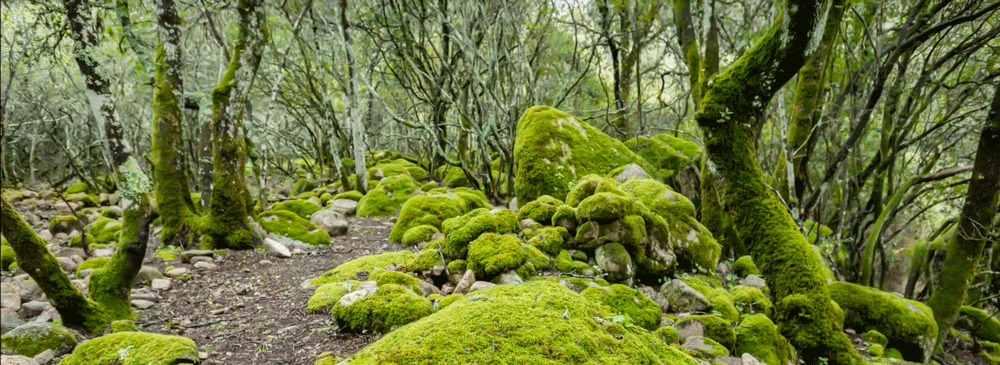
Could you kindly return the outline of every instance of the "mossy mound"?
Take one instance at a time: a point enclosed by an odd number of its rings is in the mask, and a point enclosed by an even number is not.
[[[440,230],[442,222],[447,219],[459,216],[466,212],[462,200],[454,194],[448,193],[433,193],[418,195],[408,200],[403,204],[398,218],[390,234],[390,240],[394,242],[401,242],[406,232],[415,227],[427,225]]]
[[[88,241],[88,243],[100,243],[117,242],[122,227],[121,222],[114,219],[108,218],[102,216],[89,225],[86,230],[88,234],[92,235],[94,239],[93,241]]]
[[[67,246],[74,247],[82,247],[82,241],[85,237],[88,245],[88,246],[92,246],[98,242],[95,236],[89,233],[84,234],[80,234],[72,236],[68,242],[67,240]]]
[[[451,257],[459,258],[464,257],[464,252],[470,243],[482,234],[487,232],[498,233],[509,233],[518,231],[518,222],[513,212],[506,209],[494,209],[478,208],[458,217],[450,218],[442,222],[442,231],[445,236],[441,251]]]
[[[270,210],[280,210],[293,212],[300,217],[307,220],[316,212],[322,209],[322,207],[309,200],[289,200],[274,204]]]
[[[95,195],[91,194],[83,193],[77,193],[73,194],[65,194],[64,199],[69,202],[74,202],[80,204],[86,208],[91,208],[100,206],[99,203],[99,197]]]
[[[493,206],[485,195],[482,190],[477,190],[461,187],[448,190],[442,188],[438,188],[438,192],[445,192],[453,194],[458,198],[461,203],[463,208],[466,212],[480,208],[492,208]]]
[[[904,360],[922,362],[929,357],[933,349],[938,331],[932,310],[926,305],[920,302],[904,299],[869,287],[843,282],[835,282],[829,285],[830,297],[843,309],[845,319],[844,324],[845,328],[852,328],[858,332],[877,330],[886,336],[889,342],[887,347],[898,349],[905,355]]]
[[[681,168],[691,163],[690,159],[677,151],[668,144],[661,140],[648,138],[644,136],[638,136],[623,142],[627,147],[638,155],[642,157],[660,171],[660,175],[665,178],[671,176]]]
[[[384,285],[391,284],[399,285],[419,295],[423,295],[423,292],[419,285],[421,280],[402,272],[394,271],[389,271],[378,268],[371,272],[368,280],[373,281],[380,287]]]
[[[356,190],[349,190],[351,191],[346,191],[333,196],[332,200],[344,199],[356,201],[360,201],[360,199],[365,195],[360,192]]]
[[[665,327],[660,327],[653,331],[653,334],[663,342],[667,344],[673,344],[678,343],[679,339],[679,333],[677,329],[671,326],[663,326]]]
[[[959,318],[956,323],[956,327],[969,331],[979,339],[996,343],[1000,343],[1000,321],[996,316],[992,316],[980,309],[968,306],[962,306],[959,313]]]
[[[412,291],[400,285],[394,284],[379,285],[373,294],[355,301],[345,306],[339,302],[332,308],[332,314],[343,330],[355,332],[370,330],[384,333],[390,331],[396,327],[410,323],[433,313],[433,306],[430,300],[416,294]]]
[[[76,183],[69,186],[62,194],[69,194],[84,193],[89,192],[89,186],[83,182],[79,182],[81,183]]]
[[[682,327],[684,323],[691,321],[695,321],[699,322],[703,325],[705,337],[708,337],[718,342],[727,348],[731,348],[736,342],[736,333],[732,326],[731,322],[718,316],[712,315],[692,315],[681,318],[674,323],[674,327]]]
[[[541,251],[549,255],[555,256],[568,245],[566,242],[570,237],[567,229],[563,227],[543,227],[525,235],[528,240],[528,244],[533,245]]]
[[[659,327],[661,312],[659,305],[646,297],[639,291],[620,284],[614,284],[609,287],[590,287],[579,293],[586,298],[600,304],[609,312],[613,314],[626,316],[636,325],[651,331]]]
[[[729,292],[730,297],[737,310],[742,314],[763,314],[769,317],[774,314],[774,308],[772,303],[759,288],[739,285],[731,288]]]
[[[508,271],[515,270],[524,278],[534,275],[536,269],[546,267],[549,263],[546,256],[533,246],[524,244],[518,237],[510,234],[500,234],[488,232],[479,236],[468,245],[467,265],[469,270],[473,270],[477,278],[488,280]],[[522,266],[530,266],[521,271]]]
[[[668,186],[656,180],[639,178],[629,180],[622,184],[623,189],[631,193],[637,200],[641,202],[653,212],[664,217],[674,217],[695,216],[695,206],[688,198],[681,194],[676,192]]]
[[[461,168],[449,165],[445,165],[438,169],[438,176],[441,176],[441,181],[444,186],[449,188],[464,187],[471,187],[471,183],[469,181],[467,176]]]
[[[690,141],[665,133],[662,134],[654,135],[652,139],[661,141],[670,146],[670,147],[690,160],[694,160],[698,155],[703,154],[697,143]]]
[[[358,201],[357,216],[361,217],[370,216],[376,216],[395,215],[404,203],[404,202],[420,191],[418,186],[415,180],[407,174],[400,174],[386,177],[379,181],[377,186]]]
[[[433,235],[439,232],[438,228],[432,225],[424,224],[408,229],[404,234],[402,238],[401,243],[408,246],[430,241]]]
[[[547,195],[543,195],[534,200],[525,204],[522,202],[523,205],[518,212],[518,220],[531,219],[539,223],[547,225],[551,224],[554,215],[558,207],[563,205],[563,201],[560,200]]]
[[[14,251],[11,246],[7,245],[5,240],[4,244],[0,246],[0,269],[5,271],[10,269],[10,266],[16,262],[16,256]]]
[[[391,265],[396,264],[405,266],[414,259],[413,253],[409,251],[400,251],[359,257],[344,263],[326,272],[318,277],[309,280],[309,283],[315,286],[319,286],[328,283],[354,278],[357,274],[362,272],[369,273],[378,268],[383,269]]]
[[[439,265],[442,263],[441,259],[440,250],[433,248],[426,248],[419,253],[418,253],[414,259],[409,263],[406,266],[407,271],[420,273],[426,270],[432,269],[435,265]]]
[[[719,316],[731,322],[735,322],[738,321],[740,313],[734,304],[727,291],[721,288],[711,289],[706,296],[711,306],[711,310]]]
[[[109,257],[94,257],[86,260],[81,263],[78,267],[75,273],[78,278],[81,277],[81,271],[89,269],[93,269],[95,270],[104,267],[112,259]]]
[[[77,341],[73,334],[62,325],[44,322],[28,322],[11,330],[2,336],[0,339],[4,348],[9,350],[16,354],[25,356],[32,357],[46,350],[60,351],[69,349],[76,345]]]
[[[64,215],[55,217],[49,220],[48,225],[50,232],[54,235],[61,233],[69,234],[74,230],[82,231],[82,226],[76,216],[72,215]]]
[[[316,312],[334,306],[341,297],[354,289],[355,285],[347,281],[341,281],[324,284],[318,287],[308,301],[306,307],[309,312]]]
[[[500,363],[550,365],[561,364],[655,364],[696,365],[695,360],[678,350],[669,346],[647,331],[636,326],[624,325],[606,320],[612,316],[598,304],[588,300],[558,284],[545,281],[531,281],[517,286],[503,285],[485,289],[459,299],[434,314],[390,333],[362,350],[353,357],[352,365],[378,364],[437,364]]]
[[[135,321],[127,319],[121,320],[115,320],[110,323],[110,333],[123,332],[140,332],[137,325],[136,325]]]
[[[763,363],[770,365],[797,364],[795,350],[785,338],[779,333],[776,325],[764,314],[754,314],[744,319],[736,328],[736,353],[749,353]]]
[[[368,168],[368,175],[377,178],[384,178],[402,175],[406,175],[417,181],[421,181],[427,179],[428,175],[427,171],[418,165],[404,158],[397,154],[392,160],[378,160],[373,167]]]
[[[748,275],[761,275],[760,271],[755,264],[751,256],[746,255],[740,257],[734,262],[733,269],[735,274],[741,277],[744,277]]]
[[[605,134],[582,121],[562,111],[546,106],[535,106],[526,110],[518,120],[514,149],[515,190],[518,202],[530,202],[543,195],[549,195],[557,199],[563,199],[581,177],[590,174],[605,174],[620,166],[635,162],[648,171],[654,171],[652,165],[631,151],[621,142]]]
[[[193,340],[184,337],[138,332],[118,332],[92,339],[78,346],[73,352],[58,364],[63,365],[117,364],[124,365],[166,365],[199,362],[198,350]]]
[[[305,192],[310,191],[316,188],[316,184],[312,180],[304,179],[299,179],[294,185],[289,194],[289,195],[293,196],[297,196]]]
[[[314,245],[325,245],[331,242],[329,234],[325,231],[320,229],[312,223],[293,212],[281,210],[272,210],[261,213],[257,219],[263,229],[268,232],[288,237],[292,239]]]

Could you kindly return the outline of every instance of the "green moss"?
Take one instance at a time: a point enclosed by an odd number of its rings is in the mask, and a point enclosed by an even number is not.
[[[749,353],[765,364],[774,365],[792,364],[797,363],[795,351],[786,339],[779,333],[776,325],[764,314],[753,314],[742,321],[736,328],[736,353]]]
[[[483,234],[468,244],[468,256],[467,260],[468,268],[474,271],[477,278],[491,278],[508,271],[517,269],[527,261],[528,257],[527,249],[517,236],[506,234],[498,234],[490,232]]]
[[[106,265],[112,259],[109,257],[95,257],[86,260],[79,265],[75,273],[78,278],[81,277],[80,272],[87,269],[98,269]]]
[[[84,234],[86,235],[76,235],[70,238],[70,239],[67,243],[68,246],[73,247],[82,247],[82,241],[83,237],[86,237],[88,245],[92,247],[97,241],[96,237],[89,233]]]
[[[313,286],[319,286],[328,283],[354,278],[358,273],[363,272],[369,273],[377,268],[385,268],[391,265],[396,264],[405,266],[414,260],[413,252],[405,251],[392,252],[376,255],[362,256],[342,264],[309,281]]]
[[[424,294],[420,286],[421,280],[404,273],[396,271],[389,271],[378,268],[373,270],[369,277],[369,280],[374,280],[379,287],[388,284],[392,284],[399,285],[419,295]]]
[[[198,350],[193,340],[184,337],[138,332],[118,332],[92,339],[80,345],[67,357],[58,364],[67,365],[111,364],[132,365],[166,365],[198,361]]]
[[[641,202],[653,212],[664,217],[673,216],[695,216],[695,208],[692,202],[683,195],[674,191],[668,186],[658,181],[650,179],[633,179],[623,183],[623,189],[631,193],[637,200]]]
[[[689,141],[665,133],[653,136],[652,139],[664,142],[676,151],[691,160],[701,154],[702,152],[697,143]]]
[[[658,304],[647,298],[639,291],[620,284],[615,284],[608,287],[590,287],[579,293],[586,298],[600,304],[610,313],[627,316],[635,325],[651,330],[658,329],[661,317],[661,310]]]
[[[76,193],[74,194],[65,194],[64,199],[69,202],[75,202],[80,204],[84,207],[99,207],[99,198],[95,195],[84,193]]]
[[[134,320],[122,319],[124,320],[116,320],[111,322],[110,327],[110,333],[125,332],[140,332]]]
[[[455,274],[462,275],[467,269],[467,262],[464,260],[454,260],[449,262],[448,263],[447,268],[450,273]]]
[[[64,215],[55,217],[49,220],[48,225],[50,232],[54,235],[60,233],[64,233],[68,234],[74,230],[82,231],[82,226],[75,215]]]
[[[738,321],[740,313],[735,306],[728,293],[722,288],[711,289],[706,296],[710,303],[712,312],[729,321],[734,322]]]
[[[179,248],[169,248],[157,249],[154,254],[154,257],[159,258],[164,261],[167,262],[173,261],[177,258],[177,254],[182,250],[178,247]]]
[[[593,272],[594,270],[590,265],[585,262],[577,261],[573,260],[573,259],[567,250],[561,250],[556,259],[556,269],[565,273],[574,273],[581,274],[587,271]]]
[[[679,334],[678,330],[674,327],[670,326],[664,326],[660,327],[653,331],[654,335],[663,342],[667,344],[674,344],[679,342]]]
[[[523,204],[518,213],[518,220],[531,219],[539,223],[548,225],[553,221],[552,219],[558,207],[564,203],[560,200],[547,195],[542,195],[535,200],[530,202],[522,203]]]
[[[399,216],[390,234],[390,240],[394,242],[401,242],[406,232],[411,228],[423,225],[428,225],[439,229],[444,220],[462,215],[465,211],[461,199],[454,194],[445,193],[441,194],[430,193],[416,196],[403,203]]]
[[[428,191],[433,190],[439,188],[436,182],[428,182],[421,185],[421,189],[425,191]]]
[[[720,317],[712,315],[692,315],[679,319],[674,325],[674,327],[679,327],[683,324],[689,321],[697,321],[703,324],[705,336],[718,342],[727,348],[731,348],[736,342],[737,338],[736,333],[730,322]]]
[[[578,223],[576,219],[576,209],[566,204],[558,206],[552,217],[552,225],[563,227],[569,230],[575,230]]]
[[[836,282],[829,285],[830,297],[844,310],[845,326],[860,331],[876,330],[884,334],[888,339],[887,347],[897,348],[907,354],[906,361],[923,361],[933,349],[938,331],[931,309],[921,302],[903,299],[876,289],[843,282]]]
[[[372,167],[368,169],[369,176],[376,176],[391,177],[395,176],[406,175],[417,181],[425,180],[428,176],[427,171],[416,164],[408,160],[400,158],[388,161],[379,161]]]
[[[87,226],[87,233],[93,235],[94,240],[87,242],[90,243],[100,243],[117,242],[122,226],[121,222],[106,217],[102,217]]]
[[[86,183],[82,182],[73,184],[64,191],[63,194],[70,194],[85,193],[89,191],[89,187]]]
[[[867,342],[884,346],[888,345],[888,340],[885,335],[875,330],[869,330],[862,335],[862,339]]]
[[[563,199],[581,177],[590,174],[605,174],[618,167],[630,163],[637,163],[647,171],[655,171],[649,163],[628,149],[623,143],[608,136],[587,124],[559,110],[546,106],[535,106],[526,110],[518,121],[514,149],[515,190],[518,202],[530,202],[543,195],[550,195],[558,199]]]
[[[359,201],[364,195],[360,192],[356,190],[349,190],[351,191],[346,191],[333,196],[332,200],[344,199],[356,201]]]
[[[390,332],[394,327],[404,325],[431,314],[434,309],[429,299],[420,296],[402,286],[394,284],[386,284],[379,286],[374,294],[356,301],[347,306],[343,306],[338,302],[333,308],[332,312],[333,316],[344,330],[353,331],[373,330],[379,332]]]
[[[307,179],[301,179],[296,182],[291,191],[289,195],[293,196],[297,196],[302,193],[308,191],[312,190],[316,188],[316,184],[312,181]]]
[[[901,351],[895,348],[890,348],[886,349],[884,357],[887,358],[901,360],[905,360],[904,356],[903,356]]]
[[[449,256],[459,258],[464,257],[463,253],[471,242],[485,232],[500,233],[507,233],[516,232],[519,226],[513,212],[506,209],[499,209],[489,210],[485,208],[479,208],[461,216],[448,219],[442,222],[442,231],[446,237],[442,247],[442,252]]]
[[[517,286],[503,285],[482,290],[446,306],[430,316],[388,334],[355,355],[351,365],[380,364],[434,364],[501,363],[546,365],[565,364],[658,364],[695,365],[695,361],[679,351],[666,345],[646,330],[633,326],[624,326],[603,320],[612,316],[599,305],[588,300],[558,284],[545,281],[530,281]]]
[[[970,331],[978,339],[996,343],[1000,343],[1000,323],[996,316],[992,316],[980,309],[968,306],[961,306],[959,313],[959,319],[956,323],[956,327]]]
[[[433,235],[440,232],[437,227],[425,224],[413,227],[407,230],[402,238],[401,243],[408,246],[415,245],[419,243],[430,241]]]
[[[544,227],[533,232],[531,237],[528,241],[528,244],[534,246],[543,252],[550,255],[556,255],[567,246],[566,241],[569,236],[568,231],[563,227]]]
[[[340,281],[324,284],[318,287],[308,301],[306,307],[308,311],[313,312],[320,311],[333,306],[339,301],[342,296],[354,289],[355,285],[347,281]]]
[[[6,271],[10,269],[10,266],[16,262],[16,256],[14,250],[8,245],[0,245],[0,269]]]
[[[455,195],[461,202],[463,208],[465,212],[480,208],[493,208],[493,207],[489,200],[481,190],[476,190],[461,187],[449,190],[449,192]]]
[[[754,262],[751,256],[747,255],[738,258],[735,262],[733,266],[734,273],[739,276],[742,277],[753,274],[754,275],[760,275],[760,272]]]
[[[438,311],[442,310],[454,303],[455,303],[462,299],[467,297],[463,294],[451,294],[441,299],[437,307]]]
[[[305,219],[293,212],[281,210],[270,210],[259,214],[258,221],[263,229],[269,232],[285,236],[295,240],[307,243],[313,245],[323,245],[331,243],[329,235],[326,231],[320,229]]]
[[[679,171],[680,168],[691,163],[689,158],[681,154],[669,145],[663,141],[658,139],[651,139],[644,136],[638,136],[623,142],[627,147],[641,157],[660,170],[668,170],[673,172]]]
[[[431,248],[426,248],[416,255],[413,261],[406,266],[406,270],[413,272],[422,272],[442,263],[439,250]]]
[[[760,313],[770,317],[774,314],[774,310],[772,302],[768,299],[760,289],[753,287],[739,285],[731,288],[728,294],[732,300],[734,305],[741,314],[755,314]]]
[[[467,177],[461,168],[448,165],[441,167],[438,171],[438,176],[442,177],[441,181],[444,186],[452,188],[459,187],[470,187],[471,185]]]
[[[635,214],[636,210],[635,205],[632,199],[618,194],[602,192],[590,196],[581,201],[577,207],[577,222],[596,221],[605,221],[616,220],[628,215]]]
[[[869,346],[867,350],[869,354],[870,355],[874,357],[883,357],[885,353],[884,345],[876,343],[874,343]]]
[[[987,361],[990,365],[996,365],[1000,364],[1000,345],[994,342],[986,341],[980,341],[979,343],[982,350],[980,353]]]
[[[289,200],[274,204],[270,210],[276,211],[279,210],[288,211],[294,213],[300,217],[307,220],[316,212],[322,209],[322,207],[308,200]]]
[[[73,334],[67,329],[59,324],[29,322],[26,324],[18,327],[8,332],[2,336],[2,343],[4,348],[9,350],[16,354],[31,357],[50,349],[57,351],[66,350],[73,347],[77,341]]]
[[[401,207],[414,193],[420,191],[413,178],[406,174],[387,176],[379,181],[377,186],[358,201],[357,215],[362,217],[369,216],[375,216],[394,215]]]

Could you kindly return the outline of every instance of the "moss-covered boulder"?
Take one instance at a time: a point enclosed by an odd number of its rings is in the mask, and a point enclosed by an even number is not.
[[[531,219],[539,223],[547,225],[551,224],[553,216],[560,205],[563,205],[563,201],[560,200],[547,195],[542,195],[533,201],[527,202],[521,202],[522,204],[518,212],[518,220]]]
[[[682,345],[683,348],[688,351],[688,353],[703,359],[714,359],[718,357],[727,356],[730,354],[728,349],[710,337],[698,336],[693,336],[687,338]]]
[[[121,222],[110,218],[100,217],[92,223],[88,225],[86,231],[94,237],[94,241],[88,241],[88,243],[100,243],[117,242],[122,227]]]
[[[535,106],[526,110],[518,120],[514,150],[515,190],[518,202],[530,202],[543,195],[549,195],[557,199],[563,199],[579,178],[588,174],[605,174],[618,167],[630,163],[637,163],[647,171],[655,171],[649,163],[631,151],[621,142],[608,136],[584,122],[559,110],[546,106]]]
[[[561,227],[543,227],[525,235],[528,240],[528,244],[532,245],[548,255],[554,256],[558,254],[562,249],[567,248],[567,242],[570,238],[567,228]]]
[[[634,324],[652,331],[659,327],[661,316],[661,310],[658,304],[644,296],[641,292],[621,284],[615,284],[608,287],[590,287],[579,293],[584,297],[602,305],[609,312],[618,315],[624,315]]]
[[[478,208],[458,217],[450,218],[442,222],[442,232],[446,236],[441,249],[446,255],[457,258],[462,258],[468,245],[483,233],[489,232],[502,234],[516,232],[519,227],[515,214],[511,211],[506,209],[494,209]]]
[[[556,258],[555,267],[558,271],[565,273],[583,275],[593,275],[595,271],[587,262],[575,260],[571,255],[568,250],[561,250]]]
[[[69,194],[84,193],[89,192],[90,189],[86,182],[82,182],[78,183],[75,183],[69,186],[62,194]]]
[[[603,272],[607,274],[607,280],[620,283],[631,284],[635,273],[635,268],[630,255],[623,245],[613,242],[602,245],[595,250],[594,257],[597,265]]]
[[[732,326],[731,322],[724,319],[718,316],[710,315],[691,315],[678,319],[673,326],[677,328],[683,328],[687,322],[699,321],[704,329],[704,335],[718,342],[727,348],[731,348],[736,342],[736,333]]]
[[[332,200],[344,199],[349,200],[358,201],[365,195],[360,192],[356,190],[349,190],[351,191],[346,191],[333,196]]]
[[[268,232],[288,237],[292,239],[314,245],[323,245],[331,243],[329,234],[325,231],[320,229],[309,221],[290,211],[278,210],[272,210],[261,213],[257,219],[263,229]]]
[[[444,186],[449,188],[462,187],[471,187],[471,183],[465,173],[461,168],[449,165],[445,165],[438,169],[438,176],[441,176],[441,181]]]
[[[529,259],[545,256],[536,247],[524,244],[517,236],[509,234],[500,234],[488,232],[479,236],[468,245],[468,253],[466,261],[469,269],[475,273],[476,277],[482,280],[488,280],[508,271],[516,270],[529,263]],[[531,263],[532,267],[529,274],[534,274],[535,265]],[[544,261],[542,267],[548,264]]]
[[[76,345],[76,339],[70,331],[61,325],[45,322],[35,322],[33,321],[22,324],[3,335],[0,339],[4,348],[9,349],[15,354],[32,357],[46,350],[60,351],[69,349]]]
[[[959,317],[956,323],[956,327],[969,331],[978,339],[988,341],[995,343],[1000,343],[1000,320],[995,316],[990,315],[978,308],[967,306],[962,306],[959,313]]]
[[[664,217],[674,217],[695,216],[695,206],[688,198],[681,194],[676,192],[668,186],[658,181],[650,179],[632,179],[623,183],[622,187],[653,212]]]
[[[439,232],[438,228],[432,225],[424,224],[408,229],[402,238],[401,243],[409,246],[430,241],[433,236]]]
[[[729,292],[730,297],[737,310],[742,314],[756,314],[760,313],[770,317],[774,314],[773,309],[773,304],[759,288],[740,285],[731,288]]]
[[[845,328],[851,328],[858,332],[877,330],[888,338],[888,347],[897,349],[905,355],[904,360],[922,362],[929,357],[933,349],[938,331],[932,310],[923,303],[898,297],[872,288],[845,282],[835,282],[829,285],[830,297],[844,310]]]
[[[384,269],[394,264],[405,266],[414,260],[414,255],[412,251],[405,251],[392,252],[375,255],[371,255],[359,257],[344,263],[330,270],[315,278],[309,280],[309,283],[314,286],[319,286],[328,283],[336,282],[354,278],[360,273],[370,273],[376,269]]]
[[[61,233],[68,234],[75,230],[83,232],[82,226],[76,216],[72,215],[64,215],[55,217],[49,220],[48,224],[48,228],[53,235]]]
[[[663,342],[667,344],[676,344],[679,340],[679,334],[677,329],[671,326],[664,326],[660,327],[653,331],[654,335]]]
[[[394,215],[399,210],[406,200],[410,199],[414,194],[420,191],[416,181],[407,174],[400,174],[383,178],[374,189],[359,200],[356,214],[361,217],[370,216],[377,216]]]
[[[748,275],[759,275],[761,274],[754,262],[751,256],[745,255],[738,258],[734,263],[733,269],[735,274],[741,277],[744,277]]]
[[[403,204],[398,218],[390,234],[390,240],[394,242],[401,242],[406,232],[412,228],[425,225],[440,229],[441,223],[447,219],[459,216],[466,213],[461,200],[455,194],[445,193],[430,193],[423,195],[418,195],[408,200]]]
[[[396,284],[386,284],[378,286],[374,293],[353,301],[346,305],[344,300],[340,300],[332,309],[332,314],[342,329],[347,331],[358,332],[366,330],[381,332],[388,332],[398,326],[402,326],[433,313],[433,306],[430,300],[415,293],[406,287]]]
[[[339,301],[341,297],[354,289],[355,285],[348,281],[342,281],[324,284],[318,287],[308,301],[306,307],[309,312],[316,312],[333,306]]]
[[[300,217],[307,220],[316,212],[324,208],[309,200],[289,200],[274,204],[271,208],[271,210],[281,210],[293,212]]]
[[[427,171],[415,163],[404,158],[397,158],[379,161],[373,166],[367,169],[369,176],[378,179],[402,175],[406,175],[417,181],[425,180],[428,176]]]
[[[81,272],[90,269],[95,270],[104,267],[107,263],[111,261],[111,257],[94,257],[86,260],[81,263],[77,268],[75,273],[78,278],[81,277]]]
[[[316,184],[312,180],[306,179],[297,180],[290,191],[289,195],[293,196],[297,196],[305,192],[310,191],[316,188]]]
[[[100,206],[99,203],[99,198],[97,195],[84,193],[76,193],[74,194],[66,194],[63,196],[66,201],[74,203],[77,203],[86,208],[91,208]]]
[[[576,363],[589,364],[659,364],[696,365],[695,359],[664,343],[651,333],[639,327],[617,323],[606,319],[614,316],[596,303],[586,299],[563,286],[549,281],[530,281],[517,286],[501,285],[478,291],[460,298],[432,315],[390,333],[353,356],[352,365],[382,364],[436,364],[501,363],[550,365]]]
[[[643,136],[638,136],[624,142],[625,146],[643,158],[658,169],[662,177],[666,177],[671,176],[681,168],[691,163],[690,159],[677,151],[668,144],[659,139],[654,139]]]
[[[736,328],[736,353],[749,353],[763,363],[770,365],[797,364],[795,351],[788,341],[780,334],[776,325],[764,314],[754,314],[744,319]]]
[[[166,365],[190,363],[199,363],[198,350],[193,340],[184,337],[140,332],[118,332],[92,339],[78,346],[73,352],[58,364],[63,365],[119,364],[124,365]]]

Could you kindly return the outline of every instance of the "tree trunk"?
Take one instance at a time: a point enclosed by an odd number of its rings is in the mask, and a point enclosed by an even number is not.
[[[734,226],[743,240],[749,243],[751,254],[767,280],[776,304],[776,321],[781,332],[794,346],[806,364],[859,364],[863,362],[842,330],[843,314],[830,299],[827,289],[827,280],[822,273],[821,263],[778,198],[767,187],[755,153],[755,133],[762,121],[768,103],[778,89],[784,85],[805,62],[806,58],[816,45],[811,38],[820,36],[829,5],[817,0],[790,0],[762,39],[728,69],[716,77],[705,94],[695,118],[704,131],[709,160],[707,168],[719,172],[724,208],[732,214]]]
[[[154,183],[157,206],[163,227],[161,235],[164,245],[188,246],[191,240],[191,219],[195,216],[193,212],[197,211],[191,197],[182,144],[182,113],[183,91],[181,74],[182,60],[180,37],[180,18],[174,6],[173,0],[157,0],[157,21],[159,25],[159,43],[156,54],[156,83],[153,102],[152,151],[152,165],[155,172]]]
[[[673,7],[674,18],[677,29],[679,43],[687,64],[689,75],[689,85],[695,108],[700,107],[701,98],[703,94],[700,81],[701,57],[695,35],[691,13],[691,0],[674,0]]]
[[[356,65],[356,55],[350,29],[350,24],[347,17],[348,5],[346,0],[339,0],[340,19],[342,42],[347,61],[348,81],[345,91],[346,97],[344,103],[353,141],[352,146],[353,157],[355,161],[356,190],[362,193],[367,193],[367,167],[365,157],[366,146],[364,142],[365,126],[361,117],[358,75]]]
[[[984,126],[982,130],[964,207],[960,216],[958,228],[948,244],[946,256],[943,267],[938,273],[933,292],[926,304],[932,308],[939,332],[937,340],[939,346],[956,320],[960,308],[964,303],[968,286],[976,272],[977,264],[983,252],[997,210],[1000,187],[1000,86],[996,91]]]
[[[238,5],[239,25],[237,37],[228,68],[218,84],[212,91],[213,110],[212,121],[213,156],[213,189],[210,206],[210,217],[203,230],[206,246],[246,249],[258,244],[260,237],[247,225],[249,192],[247,188],[244,168],[247,154],[243,131],[244,118],[249,117],[249,91],[255,77],[268,35],[263,3],[259,0],[240,0]]]

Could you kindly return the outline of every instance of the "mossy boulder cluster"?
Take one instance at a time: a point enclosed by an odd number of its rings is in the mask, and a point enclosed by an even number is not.
[[[836,282],[829,285],[830,296],[844,311],[844,326],[860,332],[875,330],[887,337],[887,351],[894,348],[904,355],[902,359],[917,362],[925,362],[933,352],[938,330],[931,308],[920,302],[901,298],[872,288],[845,282]]]
[[[403,242],[403,238],[411,229],[419,227],[412,235],[407,244],[416,244],[427,241],[415,239],[423,236],[429,230],[428,226],[439,231],[443,229],[442,225],[445,220],[457,217],[476,209],[492,207],[492,206],[481,191],[462,188],[449,189],[445,188],[437,188],[429,191],[425,194],[416,195],[403,203],[396,223],[390,233],[389,239],[394,242]]]

